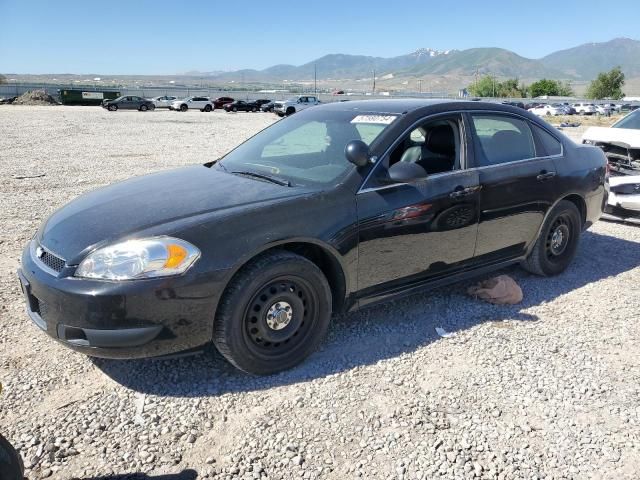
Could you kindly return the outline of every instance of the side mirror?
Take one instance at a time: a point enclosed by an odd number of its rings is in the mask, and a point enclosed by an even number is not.
[[[360,140],[351,140],[345,147],[345,156],[348,161],[352,163],[358,167],[364,167],[369,163],[370,159],[370,154],[368,145],[364,142]]]
[[[397,162],[388,169],[388,178],[382,180],[388,183],[412,183],[426,178],[428,174],[425,169],[416,163],[406,162]]]

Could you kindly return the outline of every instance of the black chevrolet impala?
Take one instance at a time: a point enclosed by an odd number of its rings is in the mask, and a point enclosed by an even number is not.
[[[295,366],[316,348],[328,329],[332,312],[345,311],[463,279],[515,263],[538,275],[555,275],[566,269],[576,253],[581,233],[600,217],[606,194],[606,161],[601,149],[576,144],[531,113],[506,105],[472,102],[405,100],[375,100],[330,104],[312,108],[273,124],[217,161],[136,178],[83,195],[50,216],[25,248],[19,273],[30,316],[37,326],[65,345],[89,355],[118,358],[158,356],[199,349],[211,341],[232,364],[250,373],[265,374]]]

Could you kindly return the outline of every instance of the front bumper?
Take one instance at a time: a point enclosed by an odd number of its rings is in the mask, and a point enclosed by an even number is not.
[[[121,282],[98,281],[65,276],[65,270],[56,275],[42,268],[33,255],[30,243],[23,251],[22,266],[18,273],[27,305],[27,312],[33,322],[50,336],[73,349],[92,356],[108,358],[142,358],[167,355],[200,348],[212,340],[214,315],[225,276],[224,270],[209,275],[195,274],[175,277]]]

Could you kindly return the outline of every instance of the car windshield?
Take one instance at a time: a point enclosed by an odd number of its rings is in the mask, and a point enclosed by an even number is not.
[[[250,172],[277,177],[295,184],[333,184],[355,166],[346,159],[344,152],[346,144],[352,140],[362,140],[369,146],[399,115],[347,111],[330,111],[309,109],[282,120],[262,131],[223,157],[219,163],[228,172]]]
[[[613,128],[634,129],[640,129],[640,110],[636,110],[623,118],[613,125]]]

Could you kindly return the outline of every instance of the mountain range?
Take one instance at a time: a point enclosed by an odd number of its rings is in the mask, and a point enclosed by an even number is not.
[[[489,74],[500,77],[537,78],[548,78],[570,80],[591,80],[599,73],[619,65],[628,77],[640,77],[640,41],[627,38],[617,38],[607,42],[586,44],[552,53],[540,59],[529,59],[503,48],[478,48],[442,51],[423,48],[408,54],[389,58],[343,54],[330,54],[298,66],[286,64],[275,65],[262,70],[248,69],[226,72],[188,72],[192,75],[196,73],[219,81],[271,82],[310,80],[314,78],[314,71],[319,80],[333,80],[371,78],[374,69],[377,77],[411,78],[432,75],[445,76],[452,75],[467,76]]]

